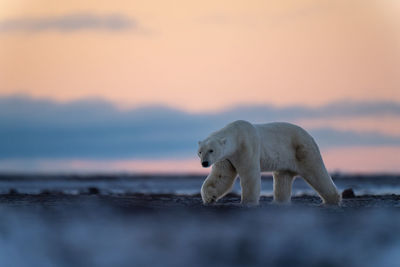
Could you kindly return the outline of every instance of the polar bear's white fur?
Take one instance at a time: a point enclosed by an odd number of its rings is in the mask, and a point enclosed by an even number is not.
[[[237,176],[240,175],[240,183],[242,190],[241,203],[248,205],[258,205],[261,186],[261,171],[272,171],[274,180],[274,201],[280,203],[290,203],[292,183],[296,175],[302,176],[309,185],[314,188],[326,204],[339,204],[342,199],[326,169],[317,145],[311,136],[303,129],[293,124],[280,122],[263,124],[253,124],[241,120],[230,123],[220,130],[213,133],[203,141],[199,142],[198,154],[204,168],[213,165],[211,172],[202,185],[201,194],[204,204],[215,202],[230,191]]]

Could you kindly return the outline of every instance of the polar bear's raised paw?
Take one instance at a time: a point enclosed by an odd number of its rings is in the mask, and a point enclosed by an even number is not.
[[[201,190],[201,196],[204,204],[210,204],[215,203],[218,199],[218,195],[215,186],[208,184],[209,185],[204,185]]]

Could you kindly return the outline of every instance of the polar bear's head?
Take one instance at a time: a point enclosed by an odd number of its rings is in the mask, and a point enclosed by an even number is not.
[[[198,155],[201,161],[202,166],[206,168],[219,161],[223,160],[224,156],[224,147],[226,143],[226,138],[207,138],[206,140],[198,142],[199,146],[198,151]]]

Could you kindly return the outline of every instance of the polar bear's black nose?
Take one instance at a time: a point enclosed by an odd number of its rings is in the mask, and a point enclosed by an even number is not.
[[[207,161],[203,161],[202,164],[203,167],[208,167],[209,166],[209,162]]]

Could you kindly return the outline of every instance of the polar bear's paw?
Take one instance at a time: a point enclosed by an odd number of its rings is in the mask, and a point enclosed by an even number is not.
[[[203,202],[203,204],[207,205],[208,204],[214,203],[218,200],[218,196],[216,188],[212,185],[210,184],[202,187],[201,191],[201,195]]]
[[[241,203],[242,206],[245,207],[255,207],[259,206],[259,202],[258,200],[254,200],[250,201],[242,200]]]

